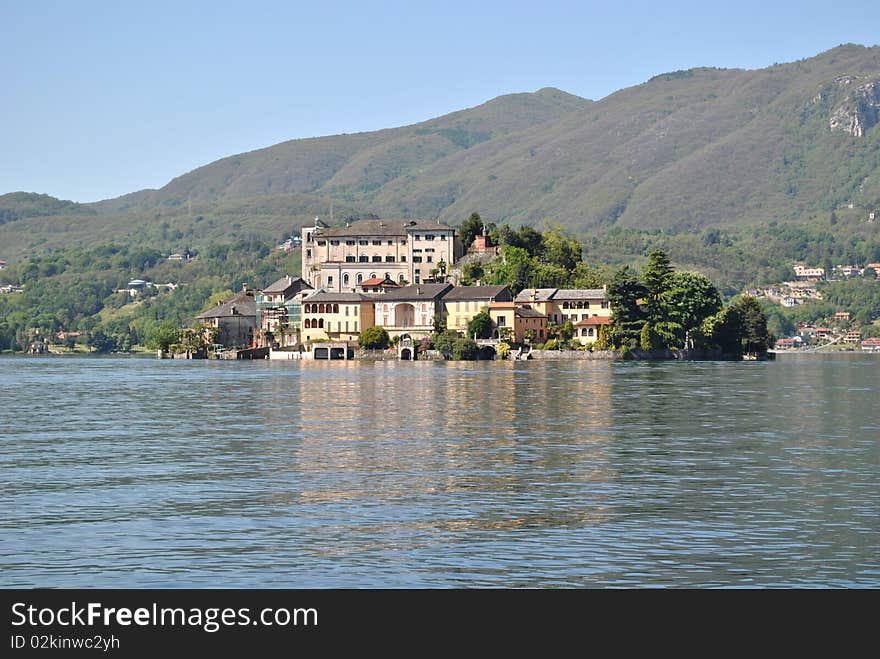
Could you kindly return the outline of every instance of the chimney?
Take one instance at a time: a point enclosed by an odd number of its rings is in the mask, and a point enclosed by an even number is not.
[[[242,292],[247,293],[248,291],[248,285],[245,281],[242,285]]]

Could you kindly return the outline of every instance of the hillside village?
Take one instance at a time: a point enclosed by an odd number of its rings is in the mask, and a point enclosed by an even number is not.
[[[786,308],[795,308],[813,301],[821,301],[824,297],[817,287],[822,281],[842,281],[861,277],[874,282],[880,276],[880,262],[871,262],[863,265],[836,265],[828,269],[822,267],[797,264],[792,267],[795,279],[764,287],[748,289],[745,293],[760,300],[767,300]],[[864,351],[880,352],[880,337],[863,337],[863,332],[849,310],[839,310],[819,323],[799,322],[795,324],[796,331],[792,335],[779,338],[775,344],[776,351],[797,350],[813,350],[835,346],[860,348]]]

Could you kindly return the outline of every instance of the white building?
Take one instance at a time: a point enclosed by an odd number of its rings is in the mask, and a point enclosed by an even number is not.
[[[364,280],[380,278],[400,283],[420,284],[443,276],[461,256],[463,250],[454,228],[436,221],[390,220],[364,220],[342,227],[325,227],[316,219],[315,226],[302,228],[302,279],[315,288],[338,292],[353,292]]]

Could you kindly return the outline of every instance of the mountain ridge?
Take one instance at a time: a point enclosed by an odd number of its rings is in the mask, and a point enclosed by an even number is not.
[[[613,226],[647,229],[697,230],[784,221],[823,227],[834,210],[847,205],[870,212],[880,205],[880,48],[846,44],[812,57],[758,69],[695,68],[662,73],[593,102],[548,86],[535,92],[503,95],[476,106],[403,127],[288,141],[215,161],[174,178],[160,189],[137,191],[117,198],[65,208],[63,204],[44,217],[21,217],[0,227],[0,239],[11,251],[126,236],[202,243],[219,238],[225,221],[230,237],[276,236],[317,214],[348,220],[377,215],[437,218],[455,224],[476,210],[487,220],[539,226],[548,218],[585,237]]]

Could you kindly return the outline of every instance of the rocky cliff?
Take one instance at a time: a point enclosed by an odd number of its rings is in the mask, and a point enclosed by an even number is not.
[[[844,131],[856,137],[863,137],[865,133],[880,122],[880,80],[876,79],[870,82],[858,84],[861,80],[854,76],[845,76],[837,80],[838,85],[843,87],[857,85],[854,89],[832,113],[829,120],[829,125],[832,130]]]

